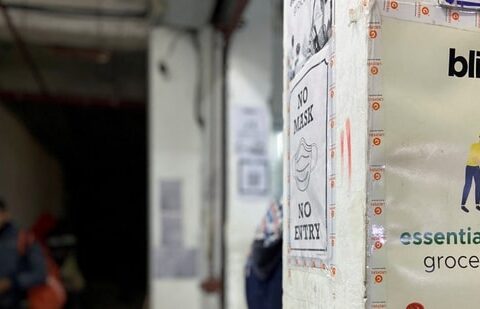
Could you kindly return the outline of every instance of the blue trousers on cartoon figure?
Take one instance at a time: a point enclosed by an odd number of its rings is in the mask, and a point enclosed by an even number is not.
[[[462,210],[468,213],[470,211],[465,207],[472,184],[472,179],[475,183],[475,198],[476,208],[480,211],[480,166],[471,166],[467,165],[465,173],[465,183],[463,191],[461,207]]]

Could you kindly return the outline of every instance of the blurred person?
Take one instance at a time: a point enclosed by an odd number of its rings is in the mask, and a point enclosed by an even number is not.
[[[39,287],[45,284],[47,276],[46,262],[41,249],[38,243],[32,241],[28,247],[21,248],[21,243],[26,241],[26,234],[20,231],[11,220],[10,214],[4,201],[0,198],[0,308],[5,309],[21,308],[25,295],[33,288]]]
[[[55,229],[58,225],[58,221],[51,213],[45,212],[40,215],[32,226],[30,230],[31,233],[42,248],[48,249],[47,240],[49,236]]]
[[[68,309],[81,308],[81,300],[86,284],[85,279],[78,264],[76,250],[77,240],[75,236],[67,231],[65,227],[61,227],[49,234],[47,242],[50,250],[55,261],[59,267],[60,274],[62,282],[67,294],[67,303],[65,307]]]
[[[64,282],[62,282],[60,266],[54,258],[51,250],[47,243],[49,236],[58,225],[58,220],[52,215],[48,213],[42,213],[33,225],[29,232],[22,232],[27,235],[26,240],[19,244],[19,251],[27,252],[34,243],[38,244],[45,261],[47,275],[45,284],[31,288],[28,292],[28,299],[29,309],[58,309],[63,308],[67,300],[67,294],[65,289]]]
[[[282,251],[283,237],[282,233],[283,217],[283,210],[281,204],[274,202],[269,208],[256,232],[250,255],[247,262],[246,271],[246,288],[248,309],[282,309]]]
[[[81,296],[85,288],[85,280],[79,268],[77,259],[76,254],[72,251],[70,251],[64,262],[61,267],[61,272],[62,280],[65,286],[67,292],[68,298],[66,308],[72,309],[81,307],[81,301],[80,303]]]

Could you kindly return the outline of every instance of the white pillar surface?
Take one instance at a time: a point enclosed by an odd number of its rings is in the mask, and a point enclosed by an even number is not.
[[[197,99],[198,67],[198,56],[195,52],[191,37],[187,34],[165,28],[156,28],[150,33],[149,58],[149,124],[150,208],[149,214],[150,252],[150,309],[162,308],[201,308],[202,300],[198,272],[186,277],[164,276],[155,276],[155,268],[169,267],[156,257],[155,251],[162,247],[162,239],[167,231],[162,220],[164,214],[161,209],[162,198],[160,187],[162,181],[179,181],[181,189],[180,200],[183,250],[199,250],[200,242],[201,184],[201,132],[195,119],[195,110],[194,105]],[[161,74],[160,63],[165,64],[166,70]],[[199,262],[195,261],[197,271]],[[176,259],[175,255],[168,258]]]
[[[228,111],[240,106],[259,107],[266,107],[271,97],[272,34],[273,30],[272,17],[272,5],[270,1],[260,0],[252,0],[249,4],[244,15],[244,26],[235,32],[231,40],[227,67]],[[228,201],[226,229],[226,287],[227,309],[241,309],[246,308],[245,280],[245,273],[244,269],[253,239],[255,230],[264,214],[270,201],[270,197],[265,197],[253,199],[246,199],[239,196],[237,180],[238,180],[237,157],[234,150],[232,130],[230,125],[228,156]]]
[[[334,90],[336,111],[334,122],[336,151],[335,158],[336,173],[335,178],[336,201],[335,226],[335,276],[331,276],[324,270],[306,266],[294,266],[288,263],[288,254],[286,244],[284,248],[284,308],[294,308],[351,309],[364,308],[365,285],[366,233],[366,219],[365,215],[366,195],[367,114],[368,110],[367,94],[368,78],[366,61],[368,46],[366,17],[360,13],[358,20],[352,21],[349,13],[356,13],[362,1],[350,0],[335,1],[335,55],[333,59],[335,72]],[[352,171],[350,179],[346,170],[347,163],[340,157],[341,134],[349,121],[351,126],[351,152]],[[284,38],[286,58],[291,44],[290,38]],[[284,1],[285,9],[296,1]],[[284,239],[288,239],[288,230],[284,227]],[[284,192],[289,188],[285,177]],[[288,92],[288,82],[285,81],[285,92]],[[287,133],[283,144],[288,145]],[[288,104],[288,100],[284,100],[284,109]],[[283,169],[288,172],[288,165]]]

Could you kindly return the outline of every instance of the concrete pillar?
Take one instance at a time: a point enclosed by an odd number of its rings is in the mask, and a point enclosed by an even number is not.
[[[231,39],[228,57],[227,70],[227,101],[230,118],[229,122],[228,165],[228,192],[226,232],[226,287],[227,309],[241,309],[246,308],[245,280],[245,267],[256,228],[264,215],[272,198],[270,184],[267,192],[259,195],[242,194],[239,181],[246,178],[242,173],[240,160],[243,155],[239,153],[237,142],[238,134],[238,111],[249,107],[256,113],[258,112],[267,117],[256,123],[266,129],[266,151],[268,152],[269,133],[271,126],[268,107],[272,94],[271,76],[272,56],[272,34],[273,30],[272,15],[272,5],[270,1],[255,0],[250,2],[244,15],[244,25],[235,32]],[[269,178],[271,165],[263,172],[256,166],[255,170]]]
[[[477,111],[479,37],[478,11],[480,2],[422,1],[293,1],[285,1],[285,84],[284,102],[286,154],[285,158],[286,226],[285,231],[284,304],[286,308],[476,308],[479,300],[477,291],[480,233],[477,228],[480,190],[473,191],[471,186],[478,175],[480,149]],[[326,18],[330,2],[334,10],[334,21],[331,32]],[[317,225],[325,233],[316,235]]]
[[[363,14],[354,22],[350,21],[349,11],[360,6],[360,1],[290,1],[284,1],[285,18],[284,39],[284,132],[286,149],[284,171],[285,208],[284,247],[284,308],[360,308],[364,307],[366,258],[366,225],[365,216],[366,202],[367,118],[368,114],[367,93],[367,20]],[[307,163],[316,166],[307,174],[301,172]],[[316,162],[302,162],[309,152]],[[312,33],[318,33],[317,41],[312,41]],[[308,118],[312,105],[313,120]],[[298,100],[303,92],[302,106]],[[321,231],[320,235],[315,233],[317,226]],[[314,234],[310,234],[312,224]],[[308,217],[311,208],[313,214]]]
[[[207,293],[200,288],[203,282],[213,282],[221,278],[222,268],[221,254],[222,212],[222,130],[223,37],[211,27],[205,27],[194,33],[159,26],[151,31],[149,47],[149,119],[150,213],[149,217],[150,253],[150,308],[220,308],[221,291]]]
[[[150,253],[150,308],[201,308],[201,298],[199,269],[201,209],[201,131],[195,117],[196,110],[198,79],[198,57],[190,35],[186,33],[165,28],[154,28],[150,34],[149,53],[149,127],[150,209],[149,213]]]

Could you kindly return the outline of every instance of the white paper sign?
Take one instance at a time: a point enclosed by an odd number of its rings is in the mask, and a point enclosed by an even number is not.
[[[269,175],[268,143],[270,124],[270,118],[269,113],[265,106],[235,106],[231,112],[231,122],[233,125],[233,138],[234,150],[237,158],[238,178],[238,195],[244,197],[264,197],[268,195],[270,187],[269,184],[270,180]]]
[[[159,187],[160,195],[161,227],[162,228],[161,239],[161,246],[153,249],[153,269],[154,277],[159,279],[168,278],[190,278],[195,277],[198,271],[197,267],[198,253],[198,249],[186,248],[184,238],[184,230],[183,209],[182,197],[184,188],[182,182],[177,179],[162,179]]]
[[[289,248],[292,256],[322,258],[326,256],[328,244],[327,234],[327,165],[328,103],[328,64],[325,57],[326,51],[324,50],[311,58],[307,65],[303,68],[292,82],[289,99],[290,113],[289,147],[290,151],[289,166],[290,179]]]

